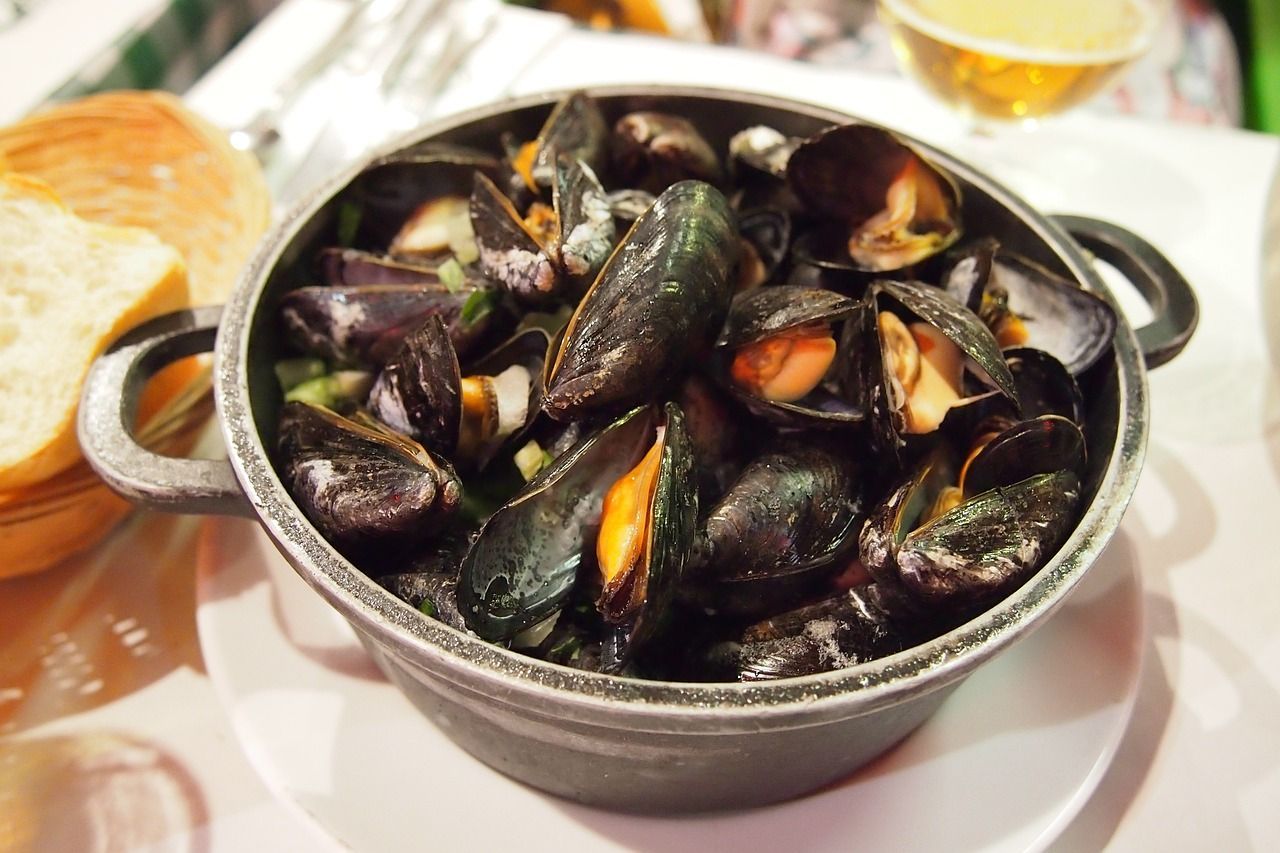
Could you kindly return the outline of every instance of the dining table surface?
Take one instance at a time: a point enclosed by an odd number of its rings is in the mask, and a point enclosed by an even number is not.
[[[1280,492],[1280,138],[1240,130],[1151,121],[1081,109],[1036,128],[977,133],[902,77],[787,61],[734,48],[578,28],[564,17],[484,0],[435,4],[438,16],[371,86],[385,43],[356,33],[347,57],[317,71],[279,117],[280,139],[263,164],[280,218],[346,162],[422,122],[510,97],[609,84],[679,84],[758,92],[826,106],[894,128],[966,159],[1046,212],[1097,216],[1139,233],[1172,261],[1199,294],[1200,324],[1182,354],[1148,373],[1149,431],[1144,471],[1122,522],[1093,571],[1101,578],[1031,638],[1040,644],[1007,664],[998,659],[960,688],[940,714],[884,760],[839,788],[779,806],[691,818],[617,815],[565,803],[507,780],[458,751],[383,678],[346,627],[291,571],[253,521],[136,511],[99,545],[42,573],[0,581],[0,850],[492,849],[501,842],[532,850],[855,849],[1280,850],[1280,564],[1276,548]],[[284,0],[185,93],[186,105],[230,131],[244,126],[339,28],[350,25],[350,0]],[[158,4],[156,0],[126,0],[91,27],[81,0],[45,0],[30,17],[0,32],[0,121],[19,118]],[[1105,271],[1130,322],[1141,327],[1152,311],[1115,271]],[[1034,693],[1057,685],[1063,694],[1096,691],[1096,703],[1060,696],[1049,714]],[[200,453],[222,453],[216,422],[202,438]]]

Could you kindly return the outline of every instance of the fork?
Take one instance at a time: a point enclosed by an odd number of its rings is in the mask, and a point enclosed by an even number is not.
[[[431,0],[422,8],[410,0],[404,17],[389,22],[390,39],[385,31],[364,66],[348,76],[345,99],[329,108],[327,117],[293,171],[282,179],[275,198],[285,206],[308,192],[340,164],[420,122],[471,52],[494,28],[500,6],[487,7],[479,17],[473,13],[484,4]],[[430,64],[422,76],[410,80],[405,73],[416,60],[427,60]],[[412,83],[412,93],[407,92],[407,83]]]

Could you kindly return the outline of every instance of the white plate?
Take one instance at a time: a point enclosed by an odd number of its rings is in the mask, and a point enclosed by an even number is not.
[[[295,575],[256,524],[220,518],[207,523],[199,555],[198,630],[208,671],[250,761],[279,798],[298,807],[329,838],[357,850],[627,849],[664,850],[1022,850],[1042,848],[1074,817],[1102,776],[1124,733],[1136,695],[1142,656],[1142,611],[1138,578],[1123,548],[1106,553],[1059,613],[1029,638],[970,677],[926,724],[897,748],[835,787],[777,806],[709,817],[668,819],[617,815],[569,803],[515,783],[471,758],[422,716],[376,669],[345,622]]]

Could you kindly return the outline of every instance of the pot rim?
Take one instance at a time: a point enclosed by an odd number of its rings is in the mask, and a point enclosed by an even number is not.
[[[262,525],[301,577],[383,652],[467,691],[480,689],[492,699],[599,725],[624,726],[636,730],[727,731],[802,727],[873,711],[955,683],[1045,620],[1060,604],[1099,555],[1115,531],[1135,489],[1148,439],[1145,369],[1134,331],[1081,249],[1064,230],[1002,185],[946,152],[894,130],[944,168],[981,189],[1013,213],[1053,249],[1074,276],[1116,308],[1119,319],[1114,344],[1119,405],[1115,442],[1095,495],[1069,539],[1037,574],[1003,601],[944,635],[891,656],[832,672],[754,684],[651,681],[579,671],[509,651],[422,616],[359,571],[325,541],[295,507],[261,443],[251,410],[247,371],[250,330],[267,282],[285,249],[321,207],[371,163],[407,145],[501,113],[557,102],[567,91],[556,91],[508,99],[432,121],[389,142],[342,170],[293,207],[260,244],[225,308],[216,344],[216,398],[231,464]],[[584,89],[592,97],[707,98],[802,114],[833,123],[868,122],[855,115],[798,100],[710,87],[615,85]]]

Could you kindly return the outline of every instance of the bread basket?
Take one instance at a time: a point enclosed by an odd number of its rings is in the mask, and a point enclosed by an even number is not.
[[[187,263],[193,305],[224,302],[242,267],[269,223],[270,203],[264,180],[254,157],[229,146],[225,133],[185,108],[177,97],[161,92],[114,91],[52,106],[0,131],[0,167],[37,177],[51,185],[69,209],[88,221],[147,228],[182,253]],[[96,542],[130,510],[130,505],[112,493],[82,461],[38,484],[0,493],[0,577],[36,572]],[[176,456],[189,451],[212,410],[208,362],[188,359],[157,377],[140,409],[137,437],[154,451]]]

